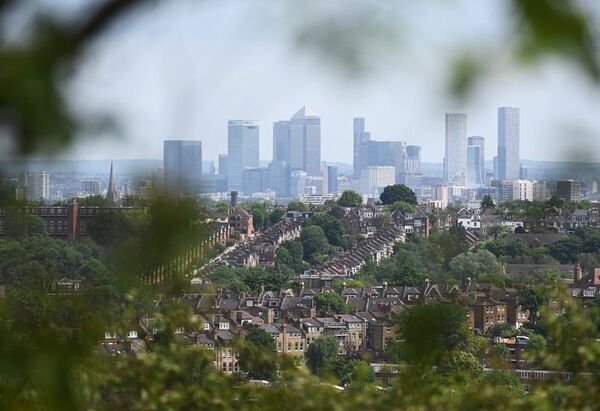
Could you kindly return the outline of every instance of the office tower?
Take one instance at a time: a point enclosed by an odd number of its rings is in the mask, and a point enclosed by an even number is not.
[[[228,172],[228,158],[227,154],[219,154],[218,159],[218,175],[224,177],[226,177]]]
[[[281,161],[290,162],[290,121],[278,121],[273,123],[273,161]]]
[[[483,178],[481,168],[481,163],[480,159],[481,155],[481,148],[478,146],[473,146],[469,145],[467,148],[467,186],[470,188],[475,188],[483,184]]]
[[[454,184],[464,185],[467,174],[467,152],[466,148],[467,144],[467,114],[463,113],[447,113],[445,116],[445,147],[444,170],[444,178],[446,182]]]
[[[498,198],[499,202],[519,200],[524,201],[534,201],[536,192],[535,188],[536,182],[528,180],[522,180],[518,179],[516,180],[498,180]]]
[[[338,193],[338,167],[336,166],[327,166],[327,192],[333,194]]]
[[[289,168],[286,162],[273,160],[268,166],[267,169],[266,180],[264,185],[266,189],[270,189],[275,192],[278,198],[284,198],[289,196],[290,172]]]
[[[262,192],[266,188],[264,184],[266,180],[266,177],[268,170],[267,168],[247,168],[243,170],[243,181],[242,185],[244,194],[249,195],[253,193]]]
[[[369,141],[370,141],[370,133],[365,130],[365,118],[353,118],[353,160],[354,176],[358,178],[360,174],[361,169],[368,165],[364,164],[364,160],[361,156],[361,146]]]
[[[369,195],[377,195],[387,186],[395,184],[396,171],[393,166],[369,166],[361,171],[361,193]]]
[[[480,136],[468,136],[467,146],[475,146],[480,147],[479,154],[480,152],[480,164],[481,178],[482,184],[485,184],[485,141],[484,137]]]
[[[415,145],[407,145],[406,148],[408,159],[407,168],[407,172],[412,174],[415,173],[419,173],[420,171],[421,150],[421,146]]]
[[[502,107],[498,109],[498,174],[497,178],[501,180],[514,180],[519,178],[520,156],[519,152],[520,136],[520,130],[519,109],[510,107]]]
[[[23,173],[20,177],[20,182],[24,189],[26,199],[30,201],[45,201],[50,199],[50,195],[49,191],[50,185],[50,177],[48,173],[44,171],[33,173]]]
[[[581,186],[579,181],[569,180],[558,180],[556,183],[556,195],[560,198],[566,201],[581,201]]]
[[[285,161],[291,170],[303,170],[307,172],[307,175],[315,176],[321,174],[321,136],[320,117],[308,107],[304,106],[288,121],[279,121],[274,123],[273,130],[273,159],[276,161]]]
[[[244,168],[257,168],[259,165],[259,129],[258,122],[247,120],[230,120],[228,123],[228,172],[227,174],[229,190],[242,191],[243,175]]]
[[[199,192],[202,179],[202,142],[197,140],[165,140],[163,148],[163,170],[164,188],[167,193],[172,195],[182,193],[195,193]]]
[[[499,174],[498,169],[498,156],[494,156],[493,159],[493,179],[498,179]]]
[[[300,170],[293,170],[290,175],[290,197],[294,198],[298,198],[305,193],[305,189],[307,176],[307,172]]]
[[[114,172],[113,163],[111,159],[111,164],[110,168],[109,179],[106,197],[107,202],[112,203],[114,203],[118,200],[118,196],[116,191],[114,175]]]
[[[525,166],[521,165],[519,171],[519,178],[522,179],[527,179],[528,177],[528,168]]]
[[[81,189],[83,193],[88,194],[95,195],[99,195],[101,190],[101,185],[100,181],[96,180],[83,180],[81,183]]]

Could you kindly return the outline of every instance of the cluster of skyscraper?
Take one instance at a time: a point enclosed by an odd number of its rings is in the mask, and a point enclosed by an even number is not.
[[[353,147],[354,175],[356,179],[360,178],[363,193],[370,195],[371,191],[364,191],[372,189],[366,181],[372,180],[373,171],[373,167],[388,167],[384,170],[380,170],[377,174],[384,173],[389,181],[389,173],[393,171],[394,177],[394,182],[408,184],[410,177],[419,172],[420,164],[421,146],[409,145],[407,143],[399,141],[380,141],[372,140],[370,132],[365,130],[365,118],[355,118],[353,123],[354,127],[354,143]],[[393,166],[393,170],[389,169]]]
[[[200,141],[169,140],[164,142],[164,182],[168,192],[201,192],[214,192],[237,191],[247,195],[260,193],[266,196],[285,198],[295,198],[305,195],[326,195],[351,188],[366,194],[377,194],[384,186],[398,182],[407,183],[408,178],[418,173],[420,161],[420,146],[409,145],[399,141],[374,141],[365,129],[365,118],[354,118],[354,176],[345,176],[342,182],[338,180],[338,167],[321,163],[321,118],[312,110],[305,105],[288,120],[276,121],[273,125],[273,158],[267,167],[259,167],[259,144],[260,136],[258,122],[249,120],[232,120],[228,122],[228,152],[219,156],[218,175],[202,175],[202,145]]]
[[[497,155],[494,159],[494,172],[487,174],[485,168],[485,139],[480,136],[467,137],[467,113],[446,113],[445,138],[444,179],[449,184],[469,187],[473,188],[488,185],[489,177],[499,180],[517,180],[523,177],[525,170],[520,167],[520,156],[519,152],[520,136],[520,126],[519,109],[511,107],[500,107],[498,111],[498,146]]]

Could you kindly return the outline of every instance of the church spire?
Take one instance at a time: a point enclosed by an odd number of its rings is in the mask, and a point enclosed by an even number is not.
[[[117,199],[117,195],[115,187],[114,178],[113,161],[111,160],[110,174],[108,187],[106,197],[107,201],[111,203],[116,203]]]

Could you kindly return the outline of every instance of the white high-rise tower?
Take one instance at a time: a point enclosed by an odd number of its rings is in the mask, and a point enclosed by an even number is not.
[[[514,180],[519,179],[520,163],[520,152],[519,148],[520,142],[520,117],[519,108],[507,107],[499,107],[498,112],[498,179],[503,180]]]
[[[467,174],[467,113],[446,113],[445,118],[445,147],[444,170],[444,178],[446,182],[453,184],[465,185]]]

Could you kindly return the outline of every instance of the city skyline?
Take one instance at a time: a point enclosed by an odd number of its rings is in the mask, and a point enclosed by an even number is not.
[[[122,25],[98,44],[95,58],[83,65],[74,82],[76,88],[75,103],[85,113],[96,109],[111,114],[122,126],[119,131],[90,136],[59,156],[66,158],[160,158],[161,141],[168,138],[203,139],[207,159],[226,152],[226,120],[233,118],[259,118],[262,130],[270,130],[273,122],[285,118],[302,104],[310,104],[322,117],[323,157],[338,162],[352,163],[353,150],[344,138],[352,135],[352,124],[347,120],[359,116],[368,118],[371,131],[378,139],[407,142],[427,147],[421,161],[438,162],[442,159],[444,126],[437,121],[446,112],[469,112],[470,132],[490,139],[496,136],[496,109],[499,105],[520,107],[522,115],[521,134],[528,137],[521,144],[521,157],[548,160],[584,159],[600,161],[599,149],[586,150],[581,157],[574,156],[569,143],[575,139],[582,144],[594,141],[600,129],[598,92],[570,66],[549,62],[535,72],[503,65],[466,101],[453,100],[447,93],[445,78],[449,65],[457,55],[447,44],[472,44],[473,37],[502,39],[508,28],[498,22],[496,17],[505,12],[505,5],[467,1],[459,1],[432,9],[416,4],[401,9],[381,7],[392,15],[399,14],[411,21],[416,32],[414,49],[398,48],[396,57],[377,55],[372,59],[381,63],[373,74],[349,79],[327,69],[327,60],[310,53],[290,51],[290,30],[278,25],[246,24],[249,9],[254,8],[253,18],[258,20],[268,6],[256,8],[257,2],[217,4],[205,7],[176,4],[160,5],[161,17],[144,19],[144,30],[138,24]],[[262,134],[260,159],[270,160],[272,143],[270,133]],[[154,48],[144,47],[148,32],[163,32],[168,29],[169,36],[156,36]],[[497,151],[489,144],[484,157],[491,159]],[[461,20],[447,18],[449,13],[464,16]]]

